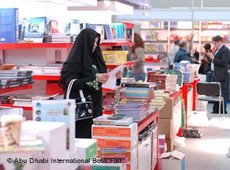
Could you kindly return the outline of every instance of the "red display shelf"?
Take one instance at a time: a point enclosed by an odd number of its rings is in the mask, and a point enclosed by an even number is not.
[[[146,126],[147,128],[147,124],[148,126],[152,121],[156,119],[158,121],[159,114],[159,110],[156,111],[148,115],[145,119],[138,123],[138,133],[140,133]]]
[[[196,108],[196,85],[199,80],[200,79],[195,79],[195,80],[189,83],[182,84],[184,85],[181,88],[181,89],[183,96],[185,108],[186,118],[186,123],[187,121],[187,115],[188,111],[187,108],[188,104],[190,101],[191,100],[192,100],[193,104],[192,102],[193,106],[192,104],[192,110],[195,110]],[[188,92],[190,88],[193,89],[192,98],[192,99],[188,99]],[[187,122],[186,124],[186,129],[187,127]]]
[[[32,79],[33,77],[33,80],[57,80],[57,82],[60,78],[60,75],[33,75]]]
[[[176,100],[180,97],[182,97],[182,91],[180,90],[175,92],[170,96],[175,100],[173,101],[178,101]]]
[[[32,84],[27,84],[29,85],[25,85],[16,87],[12,87],[0,89],[0,94],[1,94],[14,91],[20,90],[31,89],[32,88]]]
[[[0,43],[0,49],[4,50],[9,49],[18,49],[35,48],[70,48],[72,47],[72,43],[34,43],[30,42],[32,43]]]
[[[130,46],[134,45],[134,42],[123,41],[119,41],[115,40],[113,41],[104,41],[99,45],[102,46]]]
[[[73,44],[74,43],[42,43],[26,42],[22,42],[20,43],[0,43],[0,48],[1,50],[16,49],[36,48],[71,48]],[[132,46],[134,44],[133,42],[121,41],[105,41],[101,43],[101,46]]]
[[[32,106],[15,106],[12,104],[0,104],[1,106],[15,108],[23,108],[23,110],[27,110],[31,111],[32,110]]]

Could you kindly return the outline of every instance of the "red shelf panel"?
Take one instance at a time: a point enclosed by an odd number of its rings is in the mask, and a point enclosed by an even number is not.
[[[104,41],[99,45],[102,46],[131,46],[135,43],[134,42],[122,41],[121,41]]]
[[[140,132],[148,125],[155,119],[158,119],[159,115],[159,110],[156,111],[147,116],[145,119],[138,123],[138,134]]]
[[[0,94],[1,94],[14,91],[27,89],[31,89],[32,88],[32,84],[29,84],[27,85],[15,87],[12,87],[8,88],[0,89]]]
[[[26,43],[22,42],[24,43],[0,43],[0,48],[1,50],[14,49],[18,49],[35,48],[71,48],[73,44],[74,43],[38,43],[28,42],[30,43],[24,42]],[[133,42],[117,41],[106,41],[101,43],[101,46],[132,46],[134,44]]]
[[[33,75],[32,79],[33,77],[33,80],[59,80],[60,79],[60,75]]]
[[[4,50],[7,49],[18,49],[35,48],[70,48],[72,47],[72,43],[0,43],[0,49]]]
[[[170,96],[173,98],[176,102],[178,98],[181,97],[182,97],[182,91],[180,90],[178,91],[177,91]]]
[[[32,108],[32,105],[31,107],[29,106],[15,106],[12,104],[0,104],[1,106],[15,108],[23,108],[23,110],[30,110],[31,112]]]

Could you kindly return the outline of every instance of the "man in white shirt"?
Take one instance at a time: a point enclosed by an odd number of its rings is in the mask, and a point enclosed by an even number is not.
[[[176,53],[179,49],[179,39],[176,39],[174,42],[174,44],[168,53],[169,63],[170,66],[172,66],[174,62],[174,59],[176,55]]]

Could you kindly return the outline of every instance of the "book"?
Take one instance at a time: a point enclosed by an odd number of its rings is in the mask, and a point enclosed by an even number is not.
[[[8,107],[0,106],[0,116],[8,114],[14,114],[23,115],[23,109],[21,108],[12,108]]]
[[[74,151],[74,146],[75,130],[75,100],[71,99],[64,99],[60,100],[36,100],[32,101],[33,111],[33,120],[38,121],[43,121],[60,122],[64,122],[66,125],[66,150],[70,151],[70,152]]]
[[[33,17],[31,18],[25,18],[24,21],[24,30],[25,28],[24,33],[25,31],[24,38],[25,40],[29,40],[42,39],[43,37],[43,35],[46,31],[47,33],[47,18],[45,17]]]
[[[19,38],[19,21],[18,8],[0,8],[0,42],[7,43],[13,43],[18,42]]]
[[[130,83],[121,83],[121,86],[124,87],[129,87],[142,88],[149,88],[150,86],[150,84],[148,83],[144,83],[132,82]]]

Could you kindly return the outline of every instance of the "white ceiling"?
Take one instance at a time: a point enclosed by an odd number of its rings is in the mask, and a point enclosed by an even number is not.
[[[152,0],[152,8],[163,8],[180,7],[192,7],[193,3],[194,5],[194,7],[201,7],[203,3],[203,7],[230,7],[230,0]]]

